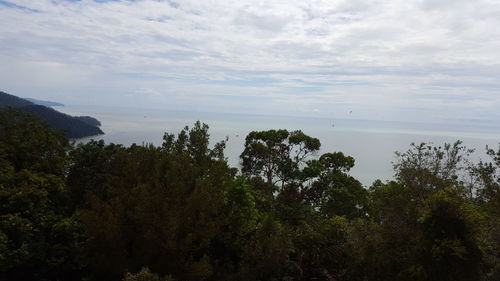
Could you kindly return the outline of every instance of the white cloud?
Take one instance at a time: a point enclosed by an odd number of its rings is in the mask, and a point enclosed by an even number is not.
[[[14,94],[24,95],[23,91],[36,92],[42,97],[55,89],[73,94],[75,102],[90,97],[99,102],[136,105],[130,98],[118,99],[122,95],[133,93],[135,89],[154,97],[154,106],[174,103],[176,94],[181,107],[198,101],[200,106],[240,109],[256,112],[290,114],[299,106],[310,113],[329,115],[334,108],[346,110],[349,106],[366,113],[359,118],[376,118],[384,111],[384,118],[393,118],[406,109],[426,111],[426,118],[451,118],[459,113],[470,118],[486,114],[500,121],[500,116],[493,109],[499,106],[500,46],[500,6],[491,0],[465,1],[448,0],[430,1],[291,0],[287,1],[213,0],[155,1],[151,0],[98,2],[87,0],[73,2],[61,0],[7,0],[14,5],[0,5],[0,63],[5,66],[1,72],[0,83]],[[417,113],[408,118],[419,118]],[[141,103],[147,107],[147,99]]]

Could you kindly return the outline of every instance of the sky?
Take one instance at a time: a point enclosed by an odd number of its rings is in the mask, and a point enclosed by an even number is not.
[[[69,104],[114,106],[260,114],[445,123],[470,122],[480,124],[496,124],[500,119],[500,4],[497,0],[362,0],[286,0],[282,1],[234,0],[185,0],[181,1],[129,0],[0,0],[0,90],[19,96],[53,100]]]

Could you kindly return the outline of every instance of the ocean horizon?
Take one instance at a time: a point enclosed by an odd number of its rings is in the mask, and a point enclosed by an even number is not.
[[[322,145],[318,157],[321,153],[340,151],[355,158],[355,166],[349,173],[368,187],[377,179],[384,181],[391,180],[394,175],[392,167],[396,151],[403,152],[409,149],[411,143],[431,143],[436,146],[461,140],[466,147],[475,149],[472,160],[489,160],[485,152],[487,146],[496,148],[500,140],[500,130],[492,125],[479,125],[470,120],[446,124],[390,121],[374,121],[351,118],[338,119],[319,117],[279,116],[189,111],[78,105],[67,105],[56,110],[72,115],[87,115],[97,118],[102,124],[101,128],[106,134],[77,140],[77,142],[84,142],[92,139],[129,146],[134,143],[161,145],[165,133],[177,133],[187,126],[191,127],[198,120],[209,125],[210,140],[212,144],[227,138],[225,154],[231,166],[239,168],[239,156],[243,150],[245,138],[249,132],[275,129],[300,130],[309,135],[320,139]]]

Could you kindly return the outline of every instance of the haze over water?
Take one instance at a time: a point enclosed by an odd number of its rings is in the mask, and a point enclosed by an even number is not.
[[[210,139],[212,143],[228,138],[225,154],[232,166],[239,167],[239,156],[243,150],[245,138],[249,132],[273,129],[301,130],[308,135],[319,138],[322,144],[320,153],[340,151],[355,158],[356,164],[350,174],[361,181],[365,186],[369,186],[375,179],[388,180],[393,177],[392,163],[395,159],[394,151],[406,151],[412,142],[431,142],[437,145],[462,140],[467,147],[476,149],[475,159],[488,159],[484,153],[486,145],[496,147],[500,138],[500,129],[493,127],[482,127],[472,124],[434,124],[357,120],[348,112],[345,119],[336,119],[301,117],[270,116],[226,113],[197,112],[113,107],[75,106],[57,107],[60,111],[73,115],[90,115],[100,120],[105,135],[94,137],[94,139],[102,139],[108,143],[118,143],[124,145],[150,143],[161,146],[163,134],[167,132],[176,134],[186,126],[191,126],[198,120],[209,125]]]

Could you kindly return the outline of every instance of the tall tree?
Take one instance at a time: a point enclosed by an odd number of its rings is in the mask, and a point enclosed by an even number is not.
[[[67,169],[67,154],[69,147],[68,140],[61,133],[52,130],[38,118],[10,109],[0,111],[0,280],[75,280],[81,276],[84,265],[82,259],[87,238],[77,218],[72,215],[68,194],[63,179]]]
[[[301,131],[296,131],[290,132],[283,130],[272,130],[249,133],[246,138],[245,149],[241,155],[242,163],[242,171],[247,174],[257,176],[263,176],[269,185],[273,185],[278,184],[282,187],[286,184],[296,179],[300,176],[299,172],[309,156],[318,151],[320,147],[320,141],[305,134]]]

